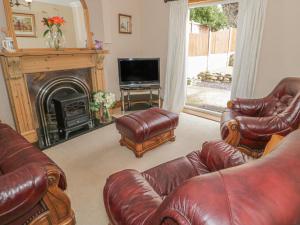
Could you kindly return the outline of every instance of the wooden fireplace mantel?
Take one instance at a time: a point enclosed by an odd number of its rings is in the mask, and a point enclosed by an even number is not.
[[[29,76],[33,74],[65,70],[87,68],[91,68],[91,73],[92,87],[93,91],[105,90],[104,73],[103,61],[108,51],[102,51],[86,49],[76,49],[52,50],[39,49],[35,50],[18,51],[14,53],[0,52],[0,57],[2,68],[11,105],[17,131],[29,141],[32,143],[38,141],[37,129],[33,114],[26,80],[26,76]]]

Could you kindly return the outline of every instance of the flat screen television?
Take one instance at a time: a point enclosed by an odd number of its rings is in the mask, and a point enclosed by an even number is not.
[[[160,85],[160,59],[158,58],[147,59],[127,58],[121,58],[123,59],[118,59],[119,71],[119,76],[120,86],[123,87],[130,86],[128,87],[135,86],[141,86]]]

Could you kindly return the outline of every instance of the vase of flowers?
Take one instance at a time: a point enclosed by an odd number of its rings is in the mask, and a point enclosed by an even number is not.
[[[115,100],[115,96],[114,94],[109,92],[104,92],[100,91],[93,94],[93,100],[90,104],[90,109],[96,114],[96,118],[99,119],[100,123],[109,123],[113,120],[112,119],[110,112],[110,109],[114,107],[116,101]]]
[[[62,31],[61,28],[65,23],[65,21],[63,17],[55,16],[56,17],[43,18],[42,22],[47,28],[43,34],[43,35],[46,39],[48,47],[50,48],[54,48],[57,50],[64,47],[65,41],[65,39]]]

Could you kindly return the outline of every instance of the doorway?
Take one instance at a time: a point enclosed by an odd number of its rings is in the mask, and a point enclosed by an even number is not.
[[[239,4],[237,2],[231,3],[223,3],[221,2],[217,4],[205,5],[200,5],[190,8],[190,20],[188,25],[189,29],[189,48],[188,65],[187,82],[186,107],[190,109],[202,110],[219,113],[225,109],[227,103],[230,99],[231,93],[231,89],[236,43],[238,11]]]

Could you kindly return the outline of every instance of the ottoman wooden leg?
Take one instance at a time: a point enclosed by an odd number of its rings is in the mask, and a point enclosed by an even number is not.
[[[171,142],[175,142],[176,140],[176,138],[174,130],[172,130],[171,133],[171,137],[169,141]]]
[[[122,136],[119,142],[121,146],[125,146],[124,137]]]
[[[176,137],[175,136],[171,138],[170,141],[171,142],[175,142],[176,141]]]
[[[142,158],[144,153],[143,150],[143,144],[136,144],[135,147],[135,151],[134,149],[135,155],[137,158]]]

